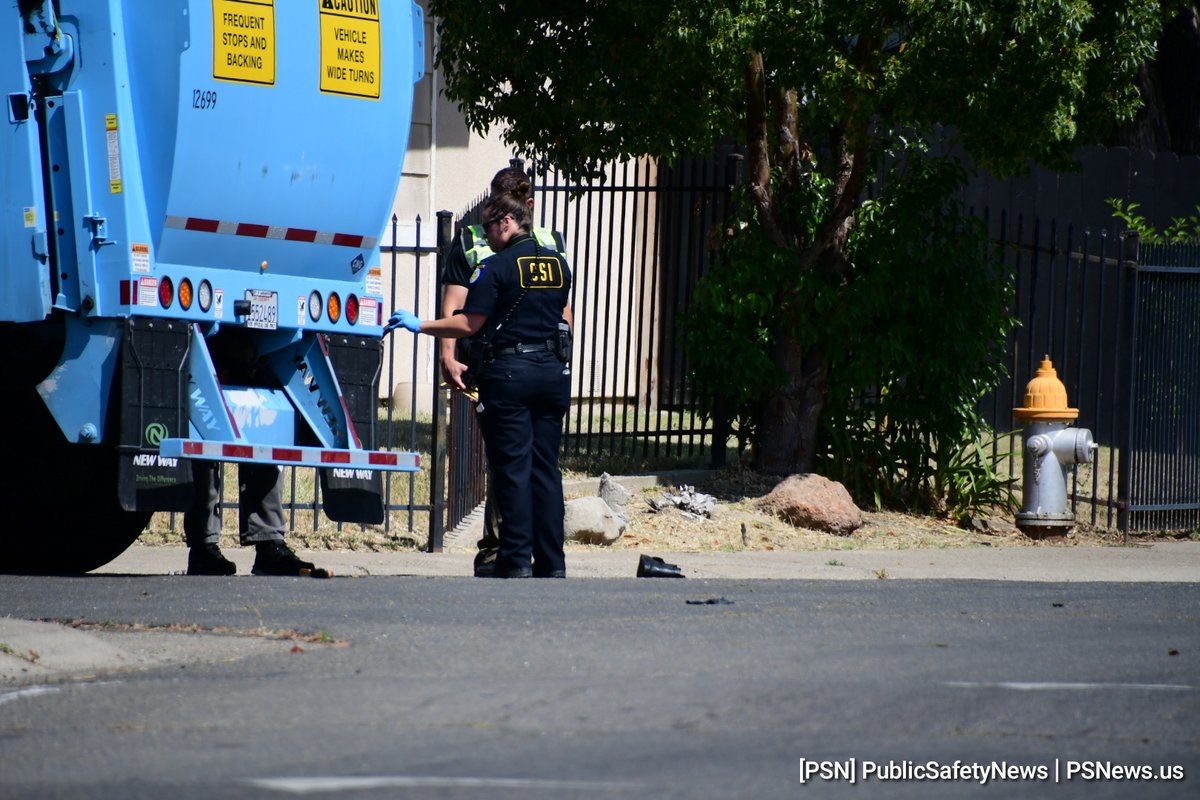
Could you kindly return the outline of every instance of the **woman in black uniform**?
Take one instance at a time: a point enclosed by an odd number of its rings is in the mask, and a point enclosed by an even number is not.
[[[563,418],[569,406],[570,378],[569,353],[571,272],[563,254],[540,245],[530,233],[531,217],[528,205],[508,195],[493,197],[485,208],[485,235],[496,254],[480,263],[470,278],[467,298],[461,314],[423,322],[406,310],[397,310],[387,326],[449,338],[473,336],[487,340],[489,351],[479,378],[480,420],[489,464],[494,472],[494,491],[500,514],[500,547],[495,569],[496,577],[565,577],[562,481],[557,462]]]

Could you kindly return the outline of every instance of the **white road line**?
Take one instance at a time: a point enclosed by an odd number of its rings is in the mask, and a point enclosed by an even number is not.
[[[269,789],[290,794],[311,794],[319,792],[357,792],[364,789],[426,788],[509,789],[593,789],[603,793],[608,790],[636,788],[639,784],[610,781],[540,781],[533,778],[485,777],[455,777],[432,775],[377,775],[355,777],[351,776],[277,777],[253,778],[244,782],[262,789]]]
[[[1200,688],[1192,685],[1121,683],[1022,682],[969,682],[951,681],[943,684],[955,688],[995,688],[1022,691],[1081,691],[1104,690],[1166,691],[1188,691]]]
[[[17,699],[45,694],[55,693],[61,690],[57,687],[49,686],[34,686],[5,693],[0,695],[0,705]]]
[[[432,787],[436,788],[525,789],[553,789],[598,790],[628,789],[638,785],[630,783],[497,778],[430,776],[362,776],[358,777],[315,776],[307,777],[250,779],[244,782],[259,788],[299,795],[322,792],[357,791],[367,789]]]

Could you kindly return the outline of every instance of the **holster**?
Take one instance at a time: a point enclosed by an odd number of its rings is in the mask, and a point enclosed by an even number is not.
[[[565,322],[559,322],[558,329],[554,341],[554,351],[556,356],[565,364],[569,364],[572,358],[573,344],[573,335],[569,325]]]
[[[488,337],[476,336],[457,340],[456,346],[456,358],[462,363],[467,364],[467,370],[462,376],[463,383],[469,391],[477,387],[481,373],[492,360],[492,346]]]

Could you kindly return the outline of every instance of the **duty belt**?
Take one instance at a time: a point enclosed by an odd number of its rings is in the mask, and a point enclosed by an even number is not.
[[[553,352],[555,349],[555,340],[552,339],[541,342],[535,343],[518,343],[512,346],[493,349],[493,356],[498,356],[538,352],[548,351]]]

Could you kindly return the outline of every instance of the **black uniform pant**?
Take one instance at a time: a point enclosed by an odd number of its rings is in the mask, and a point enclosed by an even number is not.
[[[493,499],[494,495],[492,471],[490,465],[485,465],[485,500],[483,526],[483,532],[477,543],[477,550],[474,560],[474,570],[476,575],[491,575],[498,555],[499,545],[499,510]]]
[[[569,405],[570,378],[566,368],[552,352],[543,352],[498,356],[480,377],[480,421],[492,479],[490,499],[499,510],[499,550],[495,570],[497,576],[532,568],[534,575],[546,575],[566,569],[563,552],[564,530],[564,507],[561,472],[557,466],[563,419]]]

